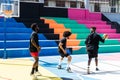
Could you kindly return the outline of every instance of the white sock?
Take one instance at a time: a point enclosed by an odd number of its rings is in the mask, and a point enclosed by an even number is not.
[[[57,65],[61,65],[62,63],[61,59],[60,61],[59,59],[59,64]]]
[[[70,67],[70,63],[67,63],[67,64],[66,68]]]
[[[90,68],[90,66],[87,67]]]

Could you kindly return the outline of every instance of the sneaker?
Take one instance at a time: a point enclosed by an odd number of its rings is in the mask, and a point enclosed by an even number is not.
[[[32,80],[37,80],[37,78],[33,73],[31,76]]]
[[[35,74],[31,72],[30,74],[31,76]]]
[[[87,72],[87,74],[90,74],[90,69],[88,67]]]
[[[67,70],[67,72],[72,72],[70,67],[68,67]]]
[[[62,66],[60,65],[57,66],[58,69],[62,69]]]
[[[96,67],[96,71],[99,71],[98,67],[97,69]]]
[[[36,77],[37,76],[41,76],[40,72],[36,71],[38,72],[35,72]]]

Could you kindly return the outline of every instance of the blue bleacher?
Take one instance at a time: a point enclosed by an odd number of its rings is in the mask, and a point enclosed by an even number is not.
[[[13,41],[6,41],[6,48],[28,48],[29,46],[29,40],[15,41],[11,40]],[[47,40],[49,41],[44,40],[43,41],[39,41],[39,44],[43,47],[56,47],[57,43],[56,45],[55,41],[53,41]],[[0,49],[4,48],[4,41],[1,41],[0,44],[0,46],[1,44]],[[51,43],[52,43],[52,44],[51,45]]]
[[[13,18],[8,18],[0,17],[0,22],[15,22],[17,21]]]
[[[25,23],[20,22],[16,22],[14,18],[6,19],[8,20],[4,21],[4,18],[0,18],[0,58],[3,58],[4,56],[4,46],[6,45],[6,53],[7,58],[20,57],[28,57],[30,56],[29,49],[29,41],[32,30],[25,25],[23,24]],[[40,54],[42,56],[47,55],[45,56],[52,55],[58,55],[58,51],[57,47],[58,43],[56,43],[55,39],[53,38],[55,38],[53,33],[48,33],[47,31],[43,31],[46,29],[42,29],[42,31],[46,32],[44,33],[39,33],[39,43],[42,48]],[[6,44],[4,42],[5,38],[6,40]],[[49,26],[48,27],[49,29]]]

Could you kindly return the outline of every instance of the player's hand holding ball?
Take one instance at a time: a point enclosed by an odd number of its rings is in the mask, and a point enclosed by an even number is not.
[[[108,35],[107,34],[103,34],[103,38],[106,39],[108,39]]]

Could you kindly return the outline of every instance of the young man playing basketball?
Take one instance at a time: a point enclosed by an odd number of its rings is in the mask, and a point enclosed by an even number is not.
[[[38,74],[38,64],[39,58],[39,54],[41,47],[39,45],[39,40],[38,42],[39,38],[38,40],[38,34],[39,28],[37,24],[35,23],[34,22],[31,26],[31,27],[33,31],[30,38],[30,47],[29,48],[31,56],[33,57],[35,61],[34,61],[31,72],[31,76],[32,74],[33,76],[36,71]]]
[[[108,36],[107,35],[103,36],[103,38],[97,33],[96,32],[96,27],[91,27],[90,32],[91,30],[91,32],[86,39],[86,41],[85,42],[88,55],[88,66],[87,73],[90,74],[90,65],[92,58],[95,58],[96,71],[100,70],[98,68],[98,56],[99,42],[105,43],[104,42],[105,40]],[[91,44],[94,48],[93,50],[88,50],[88,48]]]
[[[70,65],[72,57],[66,52],[66,43],[68,38],[69,40],[69,37],[72,33],[68,31],[66,31],[63,33],[63,37],[60,41],[59,45],[58,46],[58,50],[60,54],[61,58],[60,57],[59,63],[57,67],[59,68],[57,69],[61,69],[62,68],[61,64],[65,56],[66,57],[68,58],[68,60],[66,68],[68,72],[72,72],[71,71]]]

